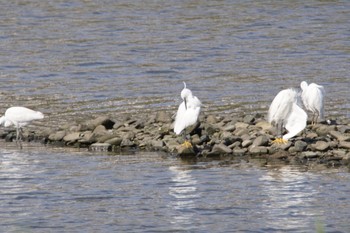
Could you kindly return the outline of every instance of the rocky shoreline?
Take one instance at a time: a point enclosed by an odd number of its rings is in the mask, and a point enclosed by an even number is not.
[[[161,111],[148,116],[135,116],[127,115],[116,119],[106,116],[102,116],[83,122],[77,122],[54,129],[32,130],[24,128],[23,141],[39,141],[46,145],[87,148],[91,151],[107,151],[111,152],[132,151],[162,151],[180,156],[184,158],[233,157],[241,157],[248,156],[272,161],[276,160],[291,164],[301,164],[305,165],[316,164],[322,164],[329,167],[346,166],[350,167],[350,122],[345,120],[335,120],[307,126],[305,130],[296,137],[292,138],[287,144],[273,144],[275,129],[259,114],[238,117],[230,114],[224,116],[208,115],[201,114],[199,123],[186,131],[191,135],[192,148],[186,148],[181,145],[184,141],[183,136],[176,136],[173,131],[171,114],[165,111]],[[15,129],[1,128],[0,137],[7,142],[15,141],[16,134]]]

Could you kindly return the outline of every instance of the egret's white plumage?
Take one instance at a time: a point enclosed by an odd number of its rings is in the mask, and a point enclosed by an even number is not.
[[[298,92],[292,89],[287,89],[279,92],[271,103],[268,114],[268,121],[272,124],[276,125],[281,137],[283,127],[287,129],[288,133],[281,138],[285,141],[293,137],[301,131],[306,127],[307,115],[305,111],[299,106],[299,97]]]
[[[176,116],[174,126],[174,132],[178,135],[186,128],[196,123],[197,122],[201,107],[201,103],[199,99],[195,96],[192,93],[190,89],[186,88],[186,84],[184,81],[184,88],[181,92],[181,97],[183,101],[179,106]]]
[[[24,126],[28,125],[31,121],[42,119],[44,118],[44,117],[43,113],[29,109],[25,107],[11,107],[6,110],[4,116],[0,117],[0,125],[4,125],[6,127],[13,125],[16,127],[17,133],[16,140],[18,141],[19,134],[20,134],[19,130]]]
[[[313,114],[312,119],[312,123],[313,123],[317,122],[318,118],[323,119],[324,117],[324,96],[325,94],[324,87],[320,85],[313,83],[312,82],[309,86],[306,81],[302,81],[300,85],[302,92],[301,96],[304,105],[307,110],[312,112]]]

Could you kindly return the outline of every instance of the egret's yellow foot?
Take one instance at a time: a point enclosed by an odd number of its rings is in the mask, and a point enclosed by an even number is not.
[[[187,140],[182,144],[181,144],[183,147],[188,148],[192,148],[192,144],[188,141]]]
[[[288,140],[281,138],[277,138],[273,141],[271,142],[274,144],[287,144]]]

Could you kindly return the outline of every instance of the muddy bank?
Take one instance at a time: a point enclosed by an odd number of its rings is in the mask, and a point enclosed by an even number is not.
[[[271,142],[275,139],[276,129],[267,122],[262,115],[247,115],[239,117],[234,115],[219,116],[215,115],[201,115],[199,123],[186,131],[190,136],[192,147],[187,148],[182,145],[185,137],[174,135],[172,127],[173,120],[170,113],[164,111],[145,116],[126,115],[115,119],[107,116],[102,116],[82,122],[76,122],[53,129],[48,128],[32,130],[24,129],[23,141],[39,141],[44,144],[58,146],[87,148],[92,151],[109,151],[113,152],[130,151],[162,151],[178,155],[184,158],[199,157],[241,157],[246,156],[263,159],[267,161],[281,160],[287,163],[300,164],[323,164],[330,167],[339,166],[350,166],[350,123],[345,120],[334,120],[313,125],[308,124],[307,128],[296,137],[292,138],[287,144],[275,144]],[[0,136],[5,142],[14,143],[16,135],[15,129],[1,128]]]

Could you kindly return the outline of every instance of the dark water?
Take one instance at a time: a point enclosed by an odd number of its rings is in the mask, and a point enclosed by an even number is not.
[[[195,163],[187,163],[178,159],[151,153],[132,155],[98,155],[85,152],[63,151],[45,148],[32,150],[25,147],[22,151],[15,149],[0,149],[0,232],[7,232],[227,232],[315,232],[317,228],[330,232],[350,232],[349,216],[350,176],[348,172],[334,169],[323,171],[308,171],[300,167],[284,166],[263,166],[257,161],[233,161],[226,163],[219,161],[199,161]]]
[[[302,80],[323,84],[327,93],[325,110],[327,118],[349,118],[350,1],[111,1],[19,0],[2,2],[0,18],[0,110],[2,114],[9,106],[22,105],[44,112],[47,117],[41,124],[44,129],[100,114],[116,116],[127,113],[146,113],[163,109],[174,111],[180,101],[183,80],[204,103],[203,112],[228,113],[266,113],[270,103],[279,90],[290,87],[298,87]],[[349,215],[350,177],[348,171],[331,170],[323,171],[306,171],[302,168],[285,166],[265,167],[254,161],[241,161],[223,166],[221,161],[211,161],[189,164],[174,158],[156,154],[118,155],[113,156],[39,148],[19,150],[11,148],[0,148],[0,232],[237,232],[314,232],[317,228],[332,232],[350,232]]]
[[[0,109],[3,113],[8,106],[23,105],[45,112],[51,124],[61,124],[70,119],[89,118],[91,114],[103,113],[113,115],[139,112],[143,113],[161,109],[174,110],[180,101],[180,92],[183,87],[182,81],[186,81],[188,85],[205,105],[204,112],[265,113],[274,96],[283,88],[298,87],[302,80],[323,84],[326,90],[326,117],[350,117],[349,97],[350,27],[350,1],[163,1],[81,1],[42,1],[27,1],[7,1],[2,3],[0,19]]]

